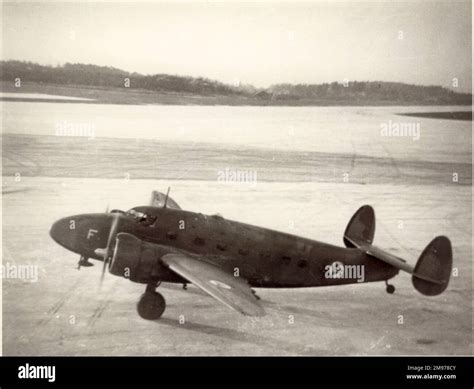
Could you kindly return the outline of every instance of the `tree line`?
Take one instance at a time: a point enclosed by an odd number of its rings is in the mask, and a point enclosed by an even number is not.
[[[397,103],[404,104],[410,103],[427,104],[472,104],[472,93],[459,93],[447,88],[439,86],[424,86],[393,82],[369,81],[336,82],[319,84],[279,84],[264,88],[256,88],[250,85],[234,86],[206,78],[181,76],[165,74],[146,75],[128,72],[113,67],[82,64],[67,63],[59,66],[46,66],[30,62],[12,60],[0,62],[0,80],[5,81],[13,81],[18,78],[27,82],[112,88],[128,88],[160,92],[183,93],[206,96],[212,96],[216,95],[249,97],[269,102],[320,103],[331,103],[344,102],[389,104]]]

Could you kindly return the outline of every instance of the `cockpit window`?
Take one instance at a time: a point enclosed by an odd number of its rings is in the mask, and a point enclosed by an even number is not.
[[[156,221],[157,217],[158,216],[152,216],[136,210],[132,209],[127,212],[127,215],[133,218],[138,222],[147,226],[151,225]]]
[[[113,209],[109,212],[112,213],[118,213],[123,215],[127,213],[123,211],[118,209]]]
[[[131,216],[135,218],[140,218],[145,217],[145,214],[142,212],[137,211],[133,209],[130,209],[127,213],[127,215]]]

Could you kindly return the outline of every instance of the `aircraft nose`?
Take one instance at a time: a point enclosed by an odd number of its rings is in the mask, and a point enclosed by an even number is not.
[[[111,216],[106,214],[85,214],[62,218],[51,225],[50,234],[51,238],[57,243],[67,249],[74,252],[87,257],[92,258],[101,259],[94,252],[94,250],[105,246],[111,223]]]
[[[53,224],[50,230],[50,235],[53,240],[62,246],[66,247],[70,246],[69,242],[72,236],[68,232],[69,226],[69,222],[70,218],[63,218],[53,223]]]

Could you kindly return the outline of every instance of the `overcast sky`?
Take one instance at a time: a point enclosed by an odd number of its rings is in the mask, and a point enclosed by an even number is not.
[[[348,80],[377,80],[450,86],[453,78],[459,79],[459,91],[471,91],[471,2],[359,2],[309,2],[299,3],[267,2],[258,4],[245,2],[222,3],[96,3],[7,3],[3,5],[3,58],[25,60],[54,65],[72,62],[106,65],[147,74],[165,73],[206,77],[232,83],[236,80],[258,86],[266,86],[276,83],[317,83]]]

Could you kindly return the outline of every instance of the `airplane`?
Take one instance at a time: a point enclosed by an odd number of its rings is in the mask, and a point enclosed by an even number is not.
[[[387,282],[402,270],[412,275],[412,283],[416,290],[427,296],[437,296],[447,288],[452,270],[452,250],[450,240],[444,236],[435,237],[422,252],[415,266],[373,245],[375,229],[375,212],[369,204],[358,209],[350,220],[343,236],[344,248],[293,235],[226,219],[219,215],[208,215],[184,210],[166,194],[153,190],[150,205],[134,207],[128,211],[114,210],[103,213],[82,214],[63,218],[53,224],[50,231],[51,238],[65,248],[80,255],[79,266],[92,266],[88,259],[103,261],[101,284],[107,269],[112,275],[126,278],[134,282],[148,285],[137,304],[138,316],[150,320],[160,319],[166,306],[165,298],[156,291],[161,282],[182,284],[184,289],[191,283],[230,308],[249,316],[261,316],[265,314],[254,287],[275,288],[288,288],[311,287],[385,281],[387,293],[393,294],[396,288]],[[364,278],[355,277],[358,269],[362,269]]]

